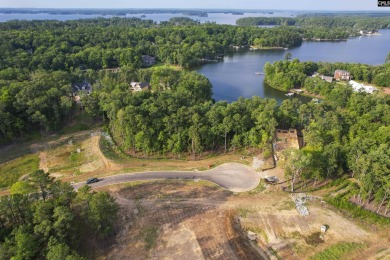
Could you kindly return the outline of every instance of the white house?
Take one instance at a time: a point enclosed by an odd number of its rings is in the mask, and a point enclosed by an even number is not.
[[[149,83],[147,82],[132,82],[130,83],[131,87],[130,89],[135,92],[147,90],[149,90]]]

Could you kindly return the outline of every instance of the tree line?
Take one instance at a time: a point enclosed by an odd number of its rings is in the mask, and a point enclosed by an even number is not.
[[[64,71],[56,71],[52,72],[41,70],[37,70],[29,75],[21,73],[19,75],[19,71],[9,68],[0,72],[2,79],[0,83],[0,143],[11,141],[16,138],[21,137],[35,130],[39,130],[43,133],[49,130],[59,130],[63,125],[64,120],[71,118],[74,105],[73,95],[71,89],[71,82],[80,80],[77,76]]]
[[[104,116],[109,119],[109,127],[115,141],[123,150],[137,157],[156,156],[180,157],[182,155],[190,155],[194,158],[198,158],[205,151],[227,152],[233,149],[246,148],[265,148],[270,149],[270,145],[277,122],[275,118],[277,105],[275,100],[255,98],[251,99],[240,99],[234,103],[216,102],[211,99],[211,85],[207,78],[194,72],[182,71],[161,68],[152,70],[142,70],[138,72],[147,80],[152,83],[153,92],[130,92],[126,85],[120,84],[121,78],[120,74],[108,74],[98,84],[106,86],[96,88],[93,94],[87,97],[86,110],[90,113],[100,117]]]
[[[238,19],[236,22],[237,25],[246,25],[244,26],[253,25],[275,25],[298,26],[307,27],[344,28],[348,27],[353,28],[357,30],[367,30],[390,29],[390,19],[388,16],[376,17],[371,17],[362,15],[358,16],[333,16],[327,15],[321,16],[317,16],[311,14],[307,15],[304,15],[293,18],[281,17],[247,17]]]
[[[76,193],[69,183],[54,180],[48,173],[38,170],[30,175],[28,179],[14,184],[11,188],[11,195],[1,196],[0,201],[0,259],[50,259],[54,260],[63,259],[85,259],[80,253],[83,247],[87,247],[86,241],[91,241],[91,237],[98,237],[97,241],[109,238],[115,231],[115,225],[119,207],[114,198],[106,192],[92,192],[90,186],[84,186]]]
[[[351,36],[360,36],[360,30],[372,31],[376,31],[380,29],[390,29],[390,18],[386,16],[372,17],[362,15],[358,16],[335,16],[327,15],[321,16],[308,14],[310,15],[299,16],[294,18],[280,17],[249,17],[241,18],[236,21],[236,24],[242,26],[268,26],[270,25],[279,26],[300,27],[304,38],[309,39],[338,40],[344,40]]]

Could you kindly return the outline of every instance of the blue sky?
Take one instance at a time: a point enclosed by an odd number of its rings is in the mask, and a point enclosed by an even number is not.
[[[307,10],[345,10],[349,11],[356,10],[371,10],[390,11],[390,8],[377,8],[377,0],[180,0],[128,0],[0,0],[0,7],[20,7],[47,8],[207,8],[252,9]]]

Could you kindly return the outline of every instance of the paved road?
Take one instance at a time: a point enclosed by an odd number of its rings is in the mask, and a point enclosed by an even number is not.
[[[190,180],[197,179],[206,180],[214,183],[224,188],[234,192],[242,192],[251,190],[257,187],[260,179],[256,171],[245,165],[238,163],[226,163],[210,170],[200,172],[180,171],[147,172],[131,173],[121,174],[100,178],[98,183],[88,184],[93,188],[128,182],[144,180],[155,180],[178,179]],[[76,190],[86,184],[84,182],[73,184],[73,186]]]

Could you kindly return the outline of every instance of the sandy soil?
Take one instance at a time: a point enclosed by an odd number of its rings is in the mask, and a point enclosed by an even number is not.
[[[237,234],[231,235],[232,229],[228,216],[232,211],[239,220],[242,230],[255,232],[258,237],[256,247],[267,254],[269,258],[276,259],[268,249],[272,247],[282,259],[306,259],[330,246],[344,241],[349,242],[366,243],[366,247],[350,254],[350,259],[359,259],[363,255],[366,259],[375,255],[387,257],[388,251],[386,246],[390,242],[388,233],[384,231],[379,233],[364,229],[348,219],[335,212],[331,207],[316,201],[310,201],[307,206],[311,215],[304,217],[299,215],[290,196],[280,191],[269,188],[256,194],[235,194],[205,183],[175,181],[161,182],[138,183],[128,187],[123,185],[103,188],[114,194],[121,206],[121,229],[115,239],[114,246],[108,248],[99,256],[103,259],[251,259],[241,255],[251,251],[247,255],[256,257],[256,253],[243,245],[248,243],[248,239]],[[308,244],[307,239],[312,234],[320,231],[320,227],[326,224],[329,228],[325,235],[324,242],[316,245]],[[147,243],[142,235],[142,230],[149,227],[156,227],[155,245],[147,249]],[[262,259],[258,254],[255,259]]]
[[[57,178],[75,176],[76,174],[94,172],[101,170],[111,171],[116,169],[102,154],[99,148],[99,140],[100,136],[93,136],[79,140],[75,138],[71,138],[58,147],[48,148],[39,152],[40,162],[39,168],[44,170],[46,172],[50,172],[52,176]],[[76,161],[71,161],[71,155],[77,153]],[[80,148],[80,154],[76,151]]]

